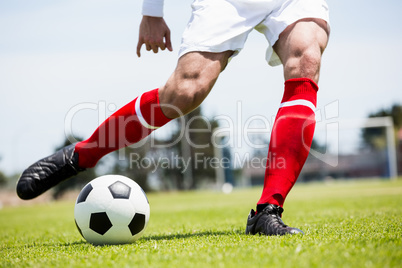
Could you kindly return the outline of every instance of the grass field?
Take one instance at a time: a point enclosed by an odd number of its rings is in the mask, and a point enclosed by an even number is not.
[[[402,180],[394,181],[377,181],[364,181],[338,182],[328,184],[305,184],[297,185],[288,197],[283,218],[288,225],[305,230],[306,236],[267,237],[263,236],[247,236],[243,234],[247,215],[260,195],[260,189],[239,190],[227,195],[216,192],[196,192],[148,194],[151,207],[151,218],[144,236],[134,244],[115,246],[93,246],[84,241],[76,229],[73,218],[74,202],[58,202],[47,204],[0,209],[0,267],[182,267],[402,267]]]

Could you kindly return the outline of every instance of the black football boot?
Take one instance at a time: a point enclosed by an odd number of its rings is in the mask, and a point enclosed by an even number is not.
[[[51,155],[38,161],[27,168],[22,174],[17,184],[16,190],[19,197],[24,200],[33,199],[59,183],[75,175],[79,172],[86,170],[78,166],[78,154],[74,152],[75,144],[72,144],[63,148]]]
[[[283,208],[279,206],[271,204],[258,204],[257,207],[257,214],[253,209],[251,210],[247,220],[246,234],[261,234],[270,236],[275,235],[300,234],[305,234],[300,229],[294,228],[285,225],[281,218],[283,212]]]

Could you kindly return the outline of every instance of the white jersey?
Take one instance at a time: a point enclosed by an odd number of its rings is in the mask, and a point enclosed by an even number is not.
[[[249,33],[254,29],[264,34],[268,42],[268,47],[266,53],[266,59],[271,66],[278,65],[282,63],[272,47],[278,39],[281,32],[288,26],[301,19],[308,18],[317,18],[325,20],[329,24],[329,17],[328,6],[325,0],[194,0],[192,7],[192,15],[183,35],[179,53],[179,57],[189,52],[199,51],[208,52],[221,52],[229,50],[235,51],[234,56],[240,52],[244,45]],[[143,15],[156,16],[163,16],[163,0],[144,0],[143,11]]]

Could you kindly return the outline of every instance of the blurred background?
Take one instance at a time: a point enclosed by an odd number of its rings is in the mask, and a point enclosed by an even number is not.
[[[165,0],[165,19],[172,32],[173,52],[164,51],[157,54],[143,50],[141,59],[136,56],[136,49],[142,1],[79,0],[59,1],[43,0],[31,1],[0,1],[0,181],[3,197],[8,190],[13,191],[18,176],[26,167],[74,140],[86,139],[105,118],[143,92],[163,85],[175,67],[181,35],[191,14],[191,0]],[[330,41],[323,57],[317,112],[317,129],[311,154],[298,182],[352,178],[392,178],[402,173],[402,96],[400,85],[402,55],[400,51],[402,44],[402,2],[394,0],[376,1],[363,1],[329,0],[331,32]],[[60,198],[69,189],[77,189],[96,176],[108,173],[118,173],[133,178],[146,190],[167,190],[205,188],[220,189],[225,182],[236,187],[246,187],[262,184],[265,167],[270,130],[283,93],[282,67],[270,67],[265,61],[266,39],[255,30],[250,35],[242,52],[232,60],[201,107],[185,118],[173,121],[139,146],[128,148],[105,157],[96,168],[57,188],[50,198]],[[244,136],[244,129],[258,129],[253,133]],[[219,162],[210,163],[215,157]],[[188,139],[181,138],[187,132]]]

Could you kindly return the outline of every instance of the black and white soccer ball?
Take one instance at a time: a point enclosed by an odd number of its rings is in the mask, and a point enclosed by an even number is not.
[[[106,175],[97,178],[88,183],[81,191],[76,201],[74,213],[76,226],[84,239],[91,243],[96,245],[113,244],[121,244],[132,243],[142,236],[150,217],[150,208],[148,200],[142,188],[134,181],[124,176],[118,175]]]

